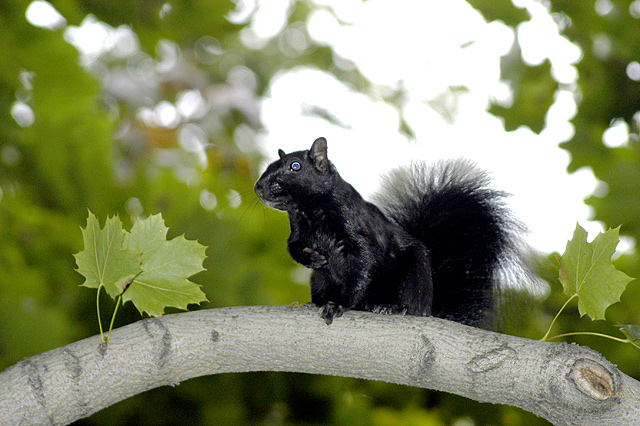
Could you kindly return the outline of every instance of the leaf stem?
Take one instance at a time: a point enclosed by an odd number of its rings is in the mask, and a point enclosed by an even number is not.
[[[549,335],[551,332],[553,326],[560,315],[568,305],[573,299],[578,297],[577,293],[576,293],[569,298],[560,309],[552,321],[546,333],[542,339],[540,340],[542,341],[546,341],[549,339]]]
[[[100,293],[101,289],[105,286],[101,283],[100,283],[97,290],[96,302],[97,312],[98,322],[100,331],[101,339],[103,343],[107,343],[104,336],[103,328],[101,322],[100,306],[99,303]]]
[[[100,307],[99,303],[100,295],[100,291],[105,286],[101,283],[97,289],[96,304],[98,320],[99,327],[100,331],[101,341],[105,344],[109,342],[115,319],[122,297],[122,294],[118,295],[117,300],[116,298],[116,303],[112,317],[109,327],[108,333],[106,338],[105,338],[102,324],[101,319]]]
[[[110,324],[107,339],[107,343],[110,339],[111,332],[114,324],[114,323],[116,315],[117,312],[123,295],[119,294],[116,300],[116,304],[114,310]]]
[[[583,335],[589,335],[601,337],[606,338],[623,343],[633,343],[628,339],[624,339],[609,335],[595,332],[568,332],[570,333],[565,333],[554,336],[547,339],[548,340],[564,337],[570,336]]]

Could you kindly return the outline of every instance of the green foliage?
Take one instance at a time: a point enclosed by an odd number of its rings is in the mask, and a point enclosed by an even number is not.
[[[578,224],[572,238],[568,243],[564,254],[560,259],[560,271],[559,280],[563,285],[565,294],[571,297],[577,297],[580,316],[587,314],[594,320],[605,319],[605,310],[611,305],[619,301],[621,295],[632,278],[617,270],[611,262],[611,258],[619,241],[618,234],[619,228],[611,229],[596,236],[591,243],[587,242],[587,232]]]
[[[78,267],[77,271],[85,277],[85,281],[82,285],[91,288],[97,288],[98,295],[103,287],[110,296],[116,300],[116,308],[121,297],[124,303],[130,300],[141,313],[146,313],[152,316],[162,315],[167,307],[186,309],[188,304],[197,304],[207,300],[199,285],[188,280],[189,277],[203,270],[202,263],[205,257],[205,247],[194,241],[188,241],[182,236],[166,241],[167,230],[160,214],[137,220],[129,233],[125,231],[118,217],[108,217],[102,229],[96,216],[89,212],[86,228],[83,229],[84,249],[75,256]],[[102,332],[100,313],[98,303],[98,318]]]
[[[624,0],[610,0],[608,10],[598,12],[593,4],[589,6],[569,0],[552,0],[551,5],[552,11],[563,17],[570,23],[564,30],[565,34],[582,49],[582,59],[577,63],[580,104],[574,120],[575,135],[561,146],[571,154],[570,172],[586,166],[592,169],[597,179],[603,183],[598,194],[588,198],[586,202],[594,208],[594,218],[612,227],[621,225],[620,233],[640,241],[640,217],[635,200],[640,199],[640,158],[637,147],[639,129],[637,118],[640,102],[640,82],[631,78],[627,70],[634,63],[640,61],[640,29],[635,3]],[[607,146],[603,141],[603,134],[613,123],[621,122],[629,128],[628,143],[620,146]],[[640,262],[619,260],[628,266],[627,272],[634,277],[640,274]],[[637,312],[636,306],[626,306],[632,311]]]
[[[528,20],[529,16],[525,10],[514,5],[512,1],[508,0],[472,0],[468,2],[475,8],[481,11],[486,20],[491,21],[499,20],[510,26],[514,26],[524,21]]]
[[[97,288],[104,287],[109,295],[114,298],[122,293],[124,289],[120,288],[120,284],[126,281],[130,282],[141,270],[140,261],[141,251],[130,250],[124,246],[125,232],[122,227],[120,219],[116,217],[107,218],[104,228],[101,228],[96,216],[89,212],[86,228],[83,228],[84,250],[75,255],[79,273],[85,277],[85,281],[82,285],[91,288]]]
[[[198,304],[208,300],[198,285],[187,279],[203,270],[202,263],[205,258],[205,247],[197,242],[186,240],[182,235],[166,241],[167,229],[164,224],[160,213],[135,222],[130,233],[126,234],[123,246],[126,250],[141,254],[140,271],[123,287],[119,287],[120,292],[123,296],[123,302],[131,300],[141,313],[145,312],[153,316],[161,315],[166,307],[174,307],[180,309],[187,309],[188,304]]]
[[[632,279],[622,272],[617,270],[611,262],[611,258],[619,241],[618,234],[618,228],[609,230],[596,236],[590,244],[587,240],[587,232],[577,223],[572,239],[567,244],[565,252],[559,260],[559,281],[563,284],[564,294],[570,297],[558,312],[542,340],[548,340],[551,329],[559,316],[573,299],[578,299],[578,307],[580,316],[588,315],[594,320],[605,319],[605,311],[608,307],[617,302],[629,283]],[[626,340],[603,334],[591,332],[574,332],[561,334],[552,338],[585,334],[598,336],[636,345],[638,327],[629,325],[625,326],[619,324],[618,328],[627,336]]]
[[[598,177],[602,179],[601,172],[608,175],[607,183],[617,180],[610,174],[619,164],[612,162],[616,149],[606,147],[602,142],[603,133],[610,125],[614,119],[622,119],[628,123],[633,133],[637,133],[637,128],[632,118],[638,110],[638,101],[640,97],[640,84],[627,76],[627,67],[631,62],[640,60],[640,29],[637,24],[637,17],[633,16],[630,2],[623,0],[612,0],[610,12],[603,14],[598,12],[595,7],[586,7],[570,0],[554,0],[551,4],[553,11],[569,19],[571,23],[565,29],[565,34],[581,47],[583,54],[582,60],[577,64],[581,101],[578,113],[573,121],[576,127],[576,135],[562,146],[572,153],[571,171],[586,166],[591,166]]]
[[[491,105],[490,112],[504,119],[504,126],[507,131],[512,131],[523,125],[528,126],[532,131],[539,133],[543,130],[546,119],[546,113],[554,100],[554,94],[559,84],[551,76],[550,72],[551,68],[550,63],[546,61],[537,66],[526,65],[522,60],[519,49],[513,49],[511,53],[502,59],[501,70],[501,76],[509,82],[514,94],[513,104],[508,108],[495,104]]]
[[[77,207],[90,205],[99,212],[106,212],[107,197],[117,196],[111,184],[114,170],[111,137],[114,127],[114,120],[101,109],[97,99],[100,94],[100,83],[78,64],[78,52],[56,33],[29,25],[23,18],[24,11],[21,18],[9,21],[16,26],[9,30],[10,35],[6,38],[0,35],[12,48],[9,56],[5,56],[5,62],[15,67],[10,83],[14,92],[27,99],[35,118],[32,125],[18,131],[16,123],[7,115],[8,122],[1,123],[20,137],[7,140],[2,144],[12,141],[21,154],[21,161],[8,170],[21,176],[20,183],[46,204],[54,208],[70,211]],[[6,105],[6,112],[11,107]]]
[[[0,204],[0,370],[25,357],[56,348],[82,337],[81,328],[70,310],[78,301],[79,297],[69,284],[75,280],[74,264],[70,254],[81,240],[76,225],[73,220],[57,212],[46,210],[30,204],[20,197],[13,198],[5,195]],[[69,257],[61,256],[61,253],[69,253]]]
[[[636,346],[640,347],[640,326],[636,325],[628,325],[618,324],[618,327],[623,333],[627,338],[629,340],[633,342]]]
[[[532,131],[539,133],[543,130],[546,120],[546,114],[553,102],[558,85],[551,73],[551,66],[548,60],[539,65],[531,65],[524,62],[519,45],[516,42],[508,54],[501,58],[501,78],[508,82],[513,92],[513,99],[508,107],[494,102],[489,109],[491,113],[504,119],[505,130],[512,131],[522,126],[528,126]],[[519,24],[528,20],[529,16],[528,12],[521,8],[517,8],[511,1],[503,0],[497,2],[484,0],[468,0],[471,5],[481,11],[487,21],[499,20],[510,26],[515,27]]]
[[[165,3],[159,2],[150,3],[138,1],[124,2],[116,2],[94,1],[74,3],[74,14],[79,17],[73,23],[77,25],[82,18],[89,14],[93,14],[100,17],[104,22],[112,26],[117,26],[126,23],[131,26],[138,35],[145,50],[152,51],[156,48],[159,37],[175,41],[181,45],[192,43],[199,37],[206,35],[216,37],[224,37],[240,28],[226,19],[227,14],[233,9],[234,5],[230,0],[198,0],[194,1],[178,1],[170,3],[170,8],[166,8]],[[62,6],[59,11],[67,17],[69,9]]]

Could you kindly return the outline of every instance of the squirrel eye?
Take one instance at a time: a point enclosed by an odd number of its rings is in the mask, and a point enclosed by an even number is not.
[[[297,161],[293,161],[290,165],[290,170],[297,171],[301,169],[301,164]]]

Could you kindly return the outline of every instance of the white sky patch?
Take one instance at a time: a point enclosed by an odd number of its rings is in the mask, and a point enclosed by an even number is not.
[[[94,15],[87,15],[79,26],[68,26],[64,32],[64,39],[78,50],[82,56],[82,61],[83,65],[88,66],[92,65],[96,58],[108,51],[113,55],[125,58],[133,54],[140,49],[137,37],[130,27],[124,25],[114,28],[99,20]]]
[[[625,146],[627,145],[629,138],[629,126],[624,120],[620,119],[615,119],[612,123],[610,127],[603,132],[602,139],[603,143],[606,147],[613,148]]]
[[[528,0],[518,2],[526,7],[531,16],[531,20],[520,23],[517,28],[518,41],[522,49],[523,60],[530,65],[539,65],[548,58],[552,66],[551,74],[559,83],[569,84],[575,82],[577,78],[577,71],[574,65],[581,59],[582,54],[580,48],[567,39],[559,34],[559,29],[557,24],[548,12],[542,3]]]
[[[25,15],[28,22],[34,26],[53,30],[64,27],[66,24],[65,18],[48,2],[40,0],[36,0],[29,4],[26,10]]]

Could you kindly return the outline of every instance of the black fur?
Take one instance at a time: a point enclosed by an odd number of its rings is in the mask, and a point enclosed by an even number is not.
[[[516,254],[517,248],[509,229],[513,224],[502,204],[503,193],[488,189],[488,176],[465,161],[441,163],[432,169],[422,166],[396,171],[388,180],[379,197],[381,207],[365,201],[351,185],[343,180],[327,156],[327,141],[318,137],[310,149],[286,154],[279,149],[280,159],[270,164],[255,185],[255,193],[265,205],[288,213],[291,229],[287,247],[292,259],[313,270],[311,281],[311,301],[322,308],[321,314],[328,324],[345,309],[427,316],[432,315],[473,325],[483,325],[493,304],[493,293],[497,272],[504,260]]]

